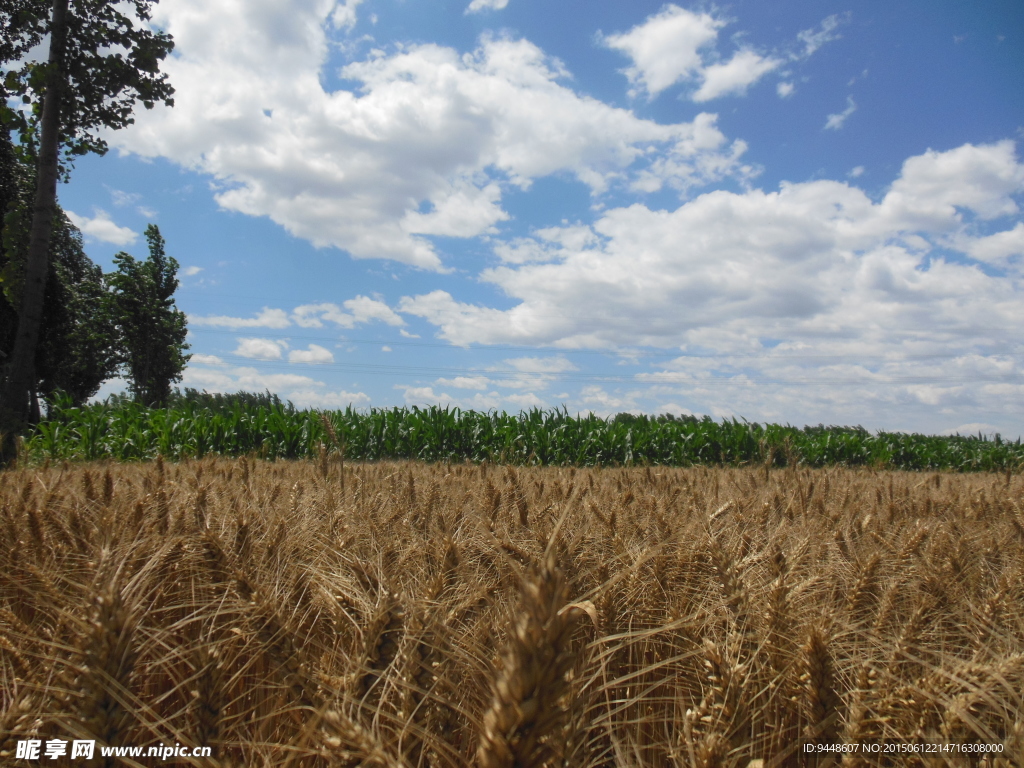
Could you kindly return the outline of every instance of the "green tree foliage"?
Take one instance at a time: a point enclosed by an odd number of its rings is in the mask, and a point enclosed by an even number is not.
[[[171,106],[173,89],[158,68],[174,46],[169,34],[152,30],[148,25],[154,0],[71,0],[67,4],[64,47],[58,74],[61,90],[59,142],[65,158],[95,152],[104,155],[108,146],[98,132],[102,128],[120,129],[133,123],[132,110],[138,100],[149,110],[159,101]],[[41,42],[52,26],[53,0],[0,0],[0,64],[15,63],[5,76],[3,86],[9,96],[18,97],[32,109],[18,112],[0,104],[0,112],[8,126],[21,131],[23,145],[35,140],[53,63],[24,61],[25,52]]]
[[[58,390],[65,392],[77,406],[95,394],[102,382],[116,374],[115,330],[107,312],[106,290],[101,270],[85,254],[80,233],[58,207],[50,239],[48,272],[44,298],[43,320],[35,356],[35,380],[31,394],[51,400]],[[7,131],[0,130],[0,259],[0,360],[8,359],[12,351],[23,282],[24,267],[31,221],[31,200],[35,182],[34,166],[18,157]]]
[[[174,45],[169,35],[149,28],[151,0],[0,0],[0,70],[5,72],[0,93],[0,130],[19,129],[23,148],[32,147],[37,169],[29,241],[21,283],[21,296],[13,348],[4,363],[0,394],[0,461],[14,456],[12,434],[24,427],[37,375],[35,365],[44,321],[45,297],[50,265],[50,241],[57,212],[56,185],[59,174],[67,175],[67,164],[61,164],[61,157],[107,151],[101,130],[122,128],[133,122],[132,109],[138,100],[148,109],[159,101],[171,106],[173,90],[158,67]],[[26,53],[49,35],[49,52],[46,64],[26,59]],[[20,96],[28,110],[11,110],[8,105],[8,96]],[[38,153],[33,149],[38,136]]]
[[[190,347],[184,342],[187,332],[186,315],[175,307],[173,295],[178,285],[176,275],[179,264],[165,253],[165,242],[157,226],[150,224],[144,232],[149,246],[149,259],[141,262],[121,251],[113,258],[118,269],[107,277],[110,288],[110,314],[117,327],[121,343],[120,362],[135,401],[148,406],[164,406],[170,398],[172,384],[181,380],[181,374],[190,356],[184,352]]]

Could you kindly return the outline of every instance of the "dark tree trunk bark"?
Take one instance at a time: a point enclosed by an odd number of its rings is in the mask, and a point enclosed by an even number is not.
[[[49,249],[56,203],[56,187],[58,176],[59,142],[64,53],[66,37],[66,22],[69,0],[53,0],[47,80],[41,122],[40,153],[30,239],[25,268],[25,277],[15,341],[0,404],[0,429],[8,435],[22,428],[30,414],[31,393],[35,383],[34,365],[42,317],[43,303],[49,263]],[[5,444],[3,454],[9,453]]]

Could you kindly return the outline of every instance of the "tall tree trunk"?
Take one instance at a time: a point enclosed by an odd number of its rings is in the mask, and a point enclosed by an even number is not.
[[[35,359],[42,317],[44,296],[49,264],[49,249],[56,203],[56,187],[58,176],[59,137],[66,25],[69,0],[53,0],[47,80],[42,112],[39,163],[29,246],[26,260],[24,284],[15,342],[0,402],[0,430],[9,435],[23,426],[30,412],[31,392],[35,384]],[[4,445],[0,450],[9,457],[9,445]]]

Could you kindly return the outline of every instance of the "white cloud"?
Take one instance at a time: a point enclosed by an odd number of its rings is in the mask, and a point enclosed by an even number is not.
[[[695,415],[688,409],[675,403],[670,402],[662,405],[656,409],[656,413],[661,414],[671,414],[678,417],[681,416],[690,416]]]
[[[184,370],[182,385],[216,393],[233,393],[238,391],[261,392],[268,390],[278,394],[284,401],[290,401],[299,408],[344,408],[350,406],[361,407],[370,405],[370,397],[364,393],[327,389],[325,383],[306,376],[294,374],[265,374],[252,367],[240,367],[221,369],[196,368],[191,365]]]
[[[604,415],[633,410],[637,409],[636,398],[630,395],[622,396],[616,396],[609,393],[600,386],[596,385],[589,385],[582,388],[580,398],[593,412]]]
[[[402,298],[398,308],[438,326],[438,335],[456,344],[525,344],[567,348],[618,349],[648,346],[683,350],[677,360],[637,377],[645,398],[698,412],[766,419],[841,419],[858,424],[871,412],[890,427],[908,423],[912,413],[934,425],[935,409],[949,409],[951,426],[968,420],[954,414],[969,411],[1001,413],[1001,418],[1024,420],[1024,345],[1017,330],[1024,325],[1024,298],[1017,272],[1003,277],[946,257],[942,249],[959,248],[974,259],[1013,266],[1024,243],[1024,222],[999,220],[1019,213],[1014,197],[1024,191],[1024,168],[1009,142],[926,152],[909,159],[880,201],[851,184],[827,180],[782,184],[777,191],[707,192],[671,210],[653,210],[639,204],[605,211],[591,228],[566,223],[562,240],[549,230],[515,242],[519,252],[541,249],[544,259],[508,259],[480,275],[514,303],[508,310],[461,301],[443,290]],[[593,409],[631,409],[642,394],[583,388],[578,402]],[[540,371],[543,358],[506,360],[503,368]],[[971,234],[985,221],[991,222],[984,237]],[[550,368],[545,384],[562,371]]]
[[[854,167],[849,173],[848,176],[851,178],[859,178],[865,172],[865,168],[863,165]]]
[[[503,10],[508,4],[509,0],[472,0],[465,10],[465,14],[477,13],[487,9],[492,10]]]
[[[240,338],[237,349],[232,353],[238,356],[255,359],[272,360],[282,359],[282,350],[288,346],[285,342],[259,338]]]
[[[319,74],[328,57],[327,29],[335,4],[329,0],[303,0],[297,3],[208,3],[203,0],[168,0],[155,8],[154,21],[174,36],[177,48],[164,67],[176,88],[175,106],[138,113],[135,126],[109,136],[113,146],[148,157],[161,156],[215,177],[221,206],[255,216],[266,216],[318,247],[335,246],[358,258],[385,258],[441,272],[445,269],[430,236],[471,237],[490,232],[508,216],[501,206],[502,190],[511,185],[527,188],[534,179],[558,173],[572,175],[596,193],[652,170],[652,148],[675,148],[694,134],[693,123],[659,124],[577,93],[562,83],[568,74],[562,65],[526,40],[483,38],[475,51],[465,54],[434,44],[402,46],[392,53],[375,52],[342,68],[342,78],[359,83],[358,90],[325,91]],[[734,145],[701,150],[691,159],[689,184],[701,182],[704,167],[716,174],[731,172]],[[228,38],[210,33],[216,29],[232,29]]]
[[[392,326],[401,326],[405,324],[401,317],[392,310],[382,301],[361,295],[346,301],[342,304],[348,313],[334,303],[323,303],[297,306],[293,311],[292,318],[300,327],[322,327],[325,320],[347,329],[353,328],[357,325],[375,321],[380,321]]]
[[[427,213],[407,210],[401,222],[402,228],[409,233],[455,237],[470,237],[487,232],[497,232],[493,224],[509,219],[508,214],[500,208],[501,189],[498,184],[492,183],[481,189],[464,180],[432,201],[432,210]]]
[[[293,363],[321,364],[334,362],[334,357],[332,353],[324,347],[311,343],[307,350],[293,350],[288,353],[288,362]]]
[[[118,246],[126,246],[135,242],[138,237],[137,233],[129,228],[116,225],[111,219],[107,212],[96,207],[92,218],[81,216],[65,208],[65,212],[71,221],[86,237]]]
[[[511,394],[505,396],[504,400],[522,410],[541,409],[549,407],[545,400],[534,393],[530,392],[529,393]]]
[[[320,391],[312,389],[300,389],[289,392],[286,399],[290,401],[298,408],[343,409],[351,406],[356,408],[370,406],[371,398],[363,392],[350,392],[342,390],[336,391]]]
[[[950,429],[944,430],[942,434],[947,435],[959,435],[963,436],[980,434],[991,436],[998,431],[997,427],[991,424],[982,422],[974,422],[960,425]]]
[[[503,360],[504,364],[524,373],[532,373],[547,374],[578,370],[575,364],[563,357],[540,358],[536,357],[522,357]]]
[[[224,363],[222,359],[214,355],[192,353],[189,362],[190,365],[223,365]]]
[[[187,266],[183,271],[183,275],[188,276],[194,276],[205,270],[201,267],[195,266]]]
[[[857,107],[852,97],[847,96],[847,108],[841,112],[828,115],[826,120],[825,129],[838,130],[842,128],[849,117],[856,111]]]
[[[497,409],[501,406],[502,400],[501,396],[496,392],[485,393],[479,392],[469,397],[456,397],[444,392],[435,393],[432,387],[426,386],[408,386],[400,385],[395,388],[403,390],[403,397],[407,405],[429,406],[434,405],[446,406],[481,411],[487,411]]]
[[[472,377],[460,376],[452,379],[440,378],[435,381],[435,384],[442,387],[451,387],[461,389],[486,390],[491,384],[490,380],[486,377],[482,376],[474,376]]]
[[[1012,257],[1024,257],[1024,222],[1018,222],[1013,229],[999,232],[988,236],[976,238],[966,238],[959,244],[959,248],[977,260],[998,266],[1008,266]]]
[[[262,327],[274,329],[287,328],[292,324],[284,310],[264,307],[255,318],[239,318],[227,316],[204,316],[188,315],[188,323],[197,326],[221,327],[234,329],[243,328],[253,328]]]
[[[227,316],[199,316],[189,315],[188,322],[195,326],[223,327],[232,329],[261,327],[279,329],[290,327],[293,323],[304,328],[323,327],[324,322],[330,322],[347,329],[353,328],[357,325],[377,321],[396,327],[405,325],[404,320],[382,301],[361,295],[343,302],[342,306],[332,303],[307,304],[295,307],[291,314],[281,309],[264,307],[255,318],[239,318]]]
[[[110,192],[113,204],[117,207],[125,207],[137,203],[142,197],[137,193],[128,193],[121,190],[110,188]]]
[[[678,82],[694,79],[704,66],[702,52],[717,40],[718,30],[727,23],[706,13],[696,13],[669,3],[659,12],[625,33],[607,36],[604,41],[610,48],[624,52],[635,64],[624,71],[631,83],[653,96]]]
[[[182,385],[212,392],[231,393],[239,391],[260,392],[267,390],[278,394],[284,399],[288,399],[289,393],[299,388],[311,389],[325,386],[323,382],[317,381],[307,376],[292,374],[265,374],[252,367],[240,367],[216,370],[211,369],[187,367],[183,374]]]
[[[777,95],[781,98],[787,98],[793,94],[795,90],[795,85],[791,82],[784,81],[778,83],[776,87]]]
[[[355,25],[357,21],[357,16],[356,9],[364,0],[345,0],[337,5],[331,14],[331,21],[333,26],[337,29],[351,30]]]
[[[744,49],[737,52],[728,62],[709,65],[703,69],[703,81],[700,87],[692,96],[694,102],[703,102],[726,95],[743,95],[747,88],[766,74],[776,69],[782,64],[783,60],[770,57],[764,57],[749,49]]]
[[[886,196],[883,207],[887,220],[902,222],[905,228],[948,230],[959,226],[961,218],[956,209],[965,209],[986,220],[1019,213],[1019,208],[1012,196],[1024,186],[1024,166],[1017,162],[1014,143],[1009,140],[981,147],[968,144],[946,152],[929,151],[905,161],[900,175]]]
[[[699,85],[689,96],[694,102],[702,102],[728,95],[743,95],[749,87],[790,60],[795,61],[807,57],[822,44],[835,37],[833,31],[838,24],[837,17],[830,17],[823,22],[821,31],[805,30],[797,38],[805,46],[802,54],[784,57],[759,53],[749,47],[742,47],[726,60],[718,54],[716,47],[719,30],[728,24],[727,20],[708,13],[691,11],[669,3],[660,11],[625,33],[606,36],[603,41],[607,46],[628,56],[634,64],[623,71],[632,85],[630,96],[646,93],[652,98],[677,83],[690,83]],[[777,94],[783,98],[790,95],[795,88],[790,81],[777,85]]]

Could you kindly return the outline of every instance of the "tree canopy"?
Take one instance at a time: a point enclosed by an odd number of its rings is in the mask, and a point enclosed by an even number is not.
[[[110,318],[104,278],[101,269],[90,260],[84,251],[81,234],[59,207],[53,220],[40,340],[36,350],[34,392],[50,398],[58,389],[68,394],[74,404],[82,404],[98,390],[103,381],[115,375],[117,365],[115,328]],[[31,221],[31,200],[35,177],[35,168],[18,158],[7,131],[0,131],[0,275],[0,360],[6,360],[12,351],[23,282],[25,259]]]
[[[150,109],[159,101],[171,106],[173,90],[159,67],[174,45],[168,34],[150,28],[152,0],[52,0],[52,4],[39,0],[0,0],[0,63],[6,71],[0,94],[0,130],[19,130],[21,156],[36,163],[36,183],[13,346],[9,357],[4,361],[0,405],[0,453],[9,457],[14,443],[2,437],[24,427],[38,376],[36,365],[45,312],[45,298],[50,270],[50,247],[57,208],[56,187],[59,174],[67,175],[69,156],[106,151],[107,145],[98,132],[105,128],[119,129],[133,123],[132,110],[137,100]],[[45,64],[30,58],[27,53],[49,35],[49,53]],[[30,109],[12,110],[7,100],[17,96]]]
[[[107,144],[97,132],[102,128],[120,129],[134,122],[131,111],[139,100],[148,110],[158,102],[173,106],[173,89],[158,67],[174,46],[169,34],[149,28],[153,0],[71,0],[68,7],[63,55],[59,63],[26,60],[26,53],[42,42],[52,27],[52,3],[45,0],[0,0],[0,64],[15,64],[6,74],[3,84],[8,96],[18,98],[31,107],[28,111],[11,109],[4,103],[0,108],[5,124],[21,133],[23,147],[35,145],[51,68],[59,66],[58,80],[62,93],[59,121],[59,142],[65,156],[107,152]]]
[[[170,397],[172,384],[178,382],[190,356],[185,353],[189,345],[184,342],[187,332],[186,315],[175,307],[173,295],[178,285],[177,277],[178,262],[165,254],[165,242],[157,226],[150,224],[145,231],[150,257],[142,263],[124,251],[113,257],[118,269],[109,275],[111,317],[116,325],[120,341],[120,364],[128,380],[135,400],[148,406],[164,406]]]

